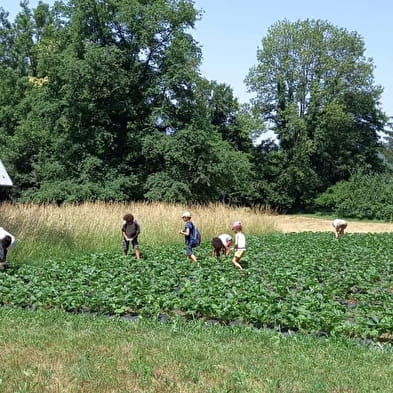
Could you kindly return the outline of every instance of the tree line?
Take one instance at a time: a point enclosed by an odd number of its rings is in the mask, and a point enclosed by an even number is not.
[[[191,32],[202,15],[190,0],[70,0],[55,2],[53,7],[41,2],[31,10],[27,1],[22,1],[14,21],[9,20],[7,11],[0,7],[0,155],[16,185],[12,190],[2,190],[0,197],[23,201],[63,203],[102,200],[118,201],[145,200],[201,203],[219,201],[240,204],[264,204],[282,210],[298,210],[314,205],[315,198],[340,181],[346,181],[358,170],[380,173],[390,169],[382,152],[380,134],[386,130],[389,120],[380,107],[381,87],[374,83],[372,60],[364,56],[365,44],[359,35],[321,20],[279,21],[271,27],[257,52],[257,64],[251,67],[244,81],[255,96],[250,103],[240,104],[229,85],[205,79],[200,70],[202,51]],[[263,139],[265,131],[273,131],[277,138]]]

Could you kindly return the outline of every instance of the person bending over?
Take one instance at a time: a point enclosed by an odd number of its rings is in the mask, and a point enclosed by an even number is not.
[[[232,243],[232,238],[230,235],[226,234],[222,234],[217,237],[212,238],[212,255],[216,257],[219,257],[221,253],[226,256],[229,255],[230,251],[230,247]]]
[[[132,214],[126,214],[123,218],[124,221],[121,229],[123,240],[122,244],[123,254],[126,256],[128,253],[130,245],[131,244],[134,250],[136,258],[140,260],[140,251],[138,239],[138,235],[140,234],[140,226]]]
[[[341,219],[335,219],[332,223],[332,225],[335,229],[335,234],[336,238],[343,236],[348,224],[347,223],[345,220]]]

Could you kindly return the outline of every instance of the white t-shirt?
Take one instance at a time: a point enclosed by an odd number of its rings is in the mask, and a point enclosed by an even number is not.
[[[222,234],[217,237],[222,241],[222,242],[225,247],[227,247],[229,242],[233,241],[232,240],[232,237],[230,235],[226,234]]]
[[[7,248],[9,249],[13,247],[15,243],[15,236],[14,236],[10,233],[5,230],[4,228],[0,227],[0,240],[5,238],[7,235],[11,237],[11,243],[9,247]]]
[[[245,236],[243,233],[239,232],[235,234],[235,245],[237,245],[237,249],[240,250],[246,250],[246,241]]]
[[[345,225],[348,223],[345,220],[341,219],[335,219],[332,224],[334,228],[337,228],[339,226]]]

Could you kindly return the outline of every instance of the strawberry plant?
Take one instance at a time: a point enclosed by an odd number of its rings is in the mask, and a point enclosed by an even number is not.
[[[181,315],[187,318],[200,318],[228,323],[252,324],[256,326],[313,333],[365,337],[389,341],[393,334],[393,234],[349,234],[338,240],[328,233],[275,234],[248,238],[248,249],[244,262],[248,267],[243,271],[234,269],[229,258],[212,258],[207,244],[198,249],[199,263],[195,264],[187,261],[178,246],[144,247],[144,259],[138,260],[112,253],[101,253],[77,256],[66,261],[48,260],[40,264],[13,266],[0,274],[0,303],[4,305],[37,309],[59,308],[69,312],[85,312],[128,316],[137,315],[156,318],[166,315]]]

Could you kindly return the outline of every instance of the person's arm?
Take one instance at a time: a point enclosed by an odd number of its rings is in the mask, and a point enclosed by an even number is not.
[[[179,233],[185,236],[189,236],[190,234],[190,224],[189,226],[187,222],[183,231],[182,229]]]
[[[129,241],[128,240],[126,232],[125,226],[123,226],[121,230],[122,234],[123,237],[125,241]]]
[[[7,252],[7,248],[2,246],[1,245],[0,254],[0,263],[6,263]]]
[[[185,236],[189,236],[190,234],[190,230],[187,226],[185,229],[185,230],[180,231],[180,234],[183,234]]]
[[[136,232],[134,238],[138,236],[140,233],[140,227],[139,223],[136,223]]]

